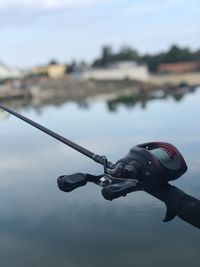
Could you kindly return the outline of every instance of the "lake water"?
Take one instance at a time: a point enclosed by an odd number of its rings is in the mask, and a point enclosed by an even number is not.
[[[63,174],[71,174],[77,172],[102,173],[102,167],[89,159],[12,116],[7,116],[1,111],[0,133],[0,266],[7,267],[16,266],[45,267],[65,266],[74,267],[131,266],[148,267],[163,266],[200,267],[200,231],[196,228],[177,218],[167,224],[162,222],[166,210],[164,204],[143,192],[129,194],[126,198],[122,198],[109,202],[102,198],[100,187],[90,184],[67,194],[58,190],[55,178]],[[200,88],[195,90],[181,95],[149,98],[149,100],[138,100],[131,96],[119,97],[114,100],[109,100],[105,97],[98,97],[79,102],[64,102],[60,104],[49,104],[38,107],[30,106],[18,108],[18,112],[44,125],[91,150],[99,154],[106,154],[109,160],[114,162],[125,155],[132,145],[150,141],[165,141],[174,144],[184,156],[189,168],[186,174],[178,180],[172,183],[195,197],[200,198]]]

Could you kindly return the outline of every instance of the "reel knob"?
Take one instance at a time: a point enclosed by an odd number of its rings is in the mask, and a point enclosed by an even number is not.
[[[66,192],[70,192],[75,189],[79,187],[83,186],[87,184],[87,175],[82,173],[75,173],[77,174],[68,175],[64,175],[60,176],[57,178],[57,182],[58,188],[62,191]]]
[[[128,180],[118,183],[113,184],[106,187],[102,189],[102,193],[103,197],[107,200],[112,200],[118,198],[122,196],[126,196],[129,193],[136,191],[141,190],[141,185],[139,185],[138,181],[133,179],[134,180]]]

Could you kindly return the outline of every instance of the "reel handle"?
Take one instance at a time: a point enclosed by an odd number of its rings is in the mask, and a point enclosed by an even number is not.
[[[87,184],[87,175],[82,173],[75,173],[77,174],[68,175],[64,175],[60,176],[57,178],[57,182],[58,188],[62,191],[66,192],[70,192],[79,187],[83,186]]]
[[[62,191],[66,192],[70,192],[79,187],[84,186],[88,183],[86,182],[92,182],[98,185],[100,180],[99,179],[103,176],[101,175],[93,175],[86,173],[74,173],[76,174],[68,175],[64,175],[60,176],[57,178],[57,182],[58,188]]]
[[[106,187],[102,189],[102,193],[103,197],[107,200],[112,200],[120,197],[123,196],[125,197],[127,194],[132,192],[142,190],[142,188],[140,184],[139,184],[137,180],[133,179],[131,180],[126,180],[122,182],[117,183],[109,185]]]

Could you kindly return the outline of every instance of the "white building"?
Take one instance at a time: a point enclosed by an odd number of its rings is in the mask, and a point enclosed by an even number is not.
[[[12,78],[21,78],[22,76],[22,75],[21,71],[20,71],[16,69],[12,69],[8,67],[4,64],[0,62],[0,80],[2,80]]]
[[[148,69],[146,65],[140,65],[135,62],[131,61],[121,61],[103,68],[91,68],[84,71],[82,75],[84,79],[89,80],[87,79],[102,80],[122,80],[127,79],[141,81],[146,81],[150,78],[149,77]]]

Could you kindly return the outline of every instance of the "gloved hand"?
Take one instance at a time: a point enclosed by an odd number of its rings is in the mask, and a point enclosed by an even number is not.
[[[130,149],[130,151],[127,156],[126,156],[118,161],[116,163],[113,169],[110,170],[110,174],[114,177],[121,178],[126,178],[135,179],[137,175],[137,169],[136,169],[134,157],[132,152]]]
[[[135,178],[130,176],[135,176],[135,169],[132,164],[127,164],[123,161],[119,161],[116,163],[114,168],[110,170],[110,174],[114,177],[119,178]]]

